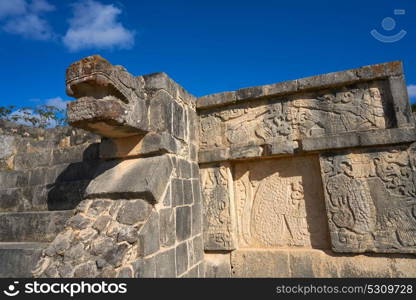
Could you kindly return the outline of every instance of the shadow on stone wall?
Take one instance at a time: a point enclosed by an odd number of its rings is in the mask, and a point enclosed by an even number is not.
[[[97,172],[100,161],[98,155],[98,143],[95,143],[88,146],[84,151],[82,155],[82,161],[68,164],[63,170],[57,170],[57,176],[55,182],[47,185],[47,192],[48,190],[47,200],[48,210],[64,210],[73,209],[82,201],[85,190],[92,179],[99,175]]]

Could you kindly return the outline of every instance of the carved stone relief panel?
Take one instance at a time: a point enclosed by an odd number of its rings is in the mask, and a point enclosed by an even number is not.
[[[390,128],[394,126],[394,120],[386,112],[392,110],[389,106],[389,97],[385,81],[377,81],[368,83],[363,83],[331,90],[324,90],[307,94],[289,96],[284,99],[275,99],[239,104],[232,107],[213,110],[201,115],[201,128],[200,137],[201,149],[209,149],[215,147],[230,147],[251,144],[260,145],[269,142],[291,142],[307,137],[315,137],[333,135],[348,132]]]
[[[231,200],[233,196],[233,185],[231,172],[229,163],[201,167],[200,171],[204,209],[204,244],[205,250],[231,250],[235,249],[234,225],[235,223],[232,213],[233,209]]]
[[[363,150],[350,153],[326,154],[321,154],[321,168],[325,191],[326,204],[333,250],[339,252],[368,252],[393,253],[416,253],[416,158],[415,154],[416,144],[409,146],[398,146],[379,149]]]
[[[289,115],[287,103],[275,103],[273,104],[255,106],[245,105],[204,116],[201,117],[201,147],[206,148],[247,144],[263,144],[269,140],[281,140],[279,141],[289,140],[292,129],[288,117]]]
[[[325,212],[324,198],[322,188],[322,184],[319,174],[319,163],[316,156],[302,156],[302,157],[235,163],[235,196],[237,220],[237,227],[239,248],[273,248],[292,247],[315,248],[329,248],[329,237]]]

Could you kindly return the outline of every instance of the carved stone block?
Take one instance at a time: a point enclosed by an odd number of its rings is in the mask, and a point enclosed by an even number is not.
[[[200,169],[204,211],[204,246],[205,250],[231,250],[235,249],[234,225],[235,223],[232,214],[232,204],[231,200],[233,196],[232,178],[229,164],[223,164],[221,165],[211,166]]]
[[[416,158],[415,154],[416,144],[409,146],[404,145],[391,147],[321,155],[321,166],[332,245],[333,250],[339,252],[367,252],[390,253],[416,253]]]
[[[305,92],[301,94],[288,95],[283,98],[277,98],[247,103],[235,104],[225,109],[219,108],[204,112],[201,116],[200,123],[200,146],[202,150],[217,148],[231,148],[246,145],[263,145],[273,143],[284,145],[288,148],[298,148],[298,141],[304,138],[310,138],[330,136],[348,132],[357,132],[370,130],[391,128],[396,126],[388,80],[378,80],[378,81],[359,83],[332,89],[324,89],[312,92]]]
[[[315,248],[328,248],[329,244],[321,179],[319,175],[319,165],[317,157],[312,156],[306,156],[289,159],[277,159],[238,163],[235,166],[235,196],[237,216],[238,240],[239,248],[271,248],[292,247]]]

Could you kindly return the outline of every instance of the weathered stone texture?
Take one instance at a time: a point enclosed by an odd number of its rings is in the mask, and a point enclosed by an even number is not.
[[[396,277],[415,276],[416,230],[415,151],[416,131],[409,105],[401,62],[394,62],[202,97],[197,100],[163,72],[135,77],[120,66],[114,66],[100,56],[91,56],[71,65],[67,72],[67,93],[77,99],[68,106],[69,123],[104,137],[100,144],[92,144],[97,138],[78,129],[26,130],[19,127],[13,135],[8,123],[0,127],[3,143],[0,147],[0,257],[11,262],[0,262],[0,277],[11,270],[11,263],[16,265],[15,275],[27,276],[27,269],[40,257],[33,273],[36,277],[308,277]],[[24,246],[14,246],[23,239]],[[31,253],[35,260],[26,258]],[[18,255],[26,257],[19,262]]]
[[[308,277],[316,277],[323,278],[332,277],[336,278],[349,277],[372,277],[376,278],[395,277],[411,277],[415,276],[415,266],[416,262],[413,257],[401,257],[392,256],[388,257],[357,255],[342,256],[326,251],[312,249],[298,250],[289,250],[285,249],[277,250],[267,250],[250,249],[234,251],[231,256],[232,277],[248,277],[252,278],[259,277],[293,277],[297,278]]]
[[[67,71],[67,90],[70,95],[79,98],[69,106],[69,122],[73,125],[98,133],[105,137],[99,147],[99,157],[106,160],[95,165],[93,177],[83,193],[84,199],[77,207],[75,216],[70,219],[65,228],[44,253],[34,273],[37,276],[64,277],[82,276],[105,277],[192,277],[204,276],[201,267],[203,256],[201,198],[199,180],[199,168],[196,163],[198,148],[198,118],[195,111],[195,98],[164,74],[153,74],[135,78],[120,66],[113,66],[100,57],[89,57],[72,65]]]
[[[233,207],[231,207],[233,203],[233,184],[229,164],[223,165],[205,166],[200,170],[201,178],[201,185],[203,198],[204,218],[204,236],[205,250],[230,250],[235,249],[235,221],[233,218]]]
[[[416,169],[415,150],[416,144],[377,149],[359,150],[349,152],[327,153],[321,155],[321,161],[323,180],[325,188],[326,203],[333,250],[339,252],[362,252],[395,253],[416,253],[416,194],[415,187]]]
[[[325,214],[325,207],[323,198],[322,183],[320,179],[318,159],[314,156],[305,156],[287,159],[279,159],[236,163],[234,169],[235,205],[236,209],[239,244],[239,248],[267,248],[290,247],[300,247],[328,249],[329,247],[327,224]]]
[[[206,254],[205,256],[204,265],[205,273],[205,277],[210,278],[228,278],[232,276],[231,269],[230,254],[223,254],[217,253],[219,254]]]
[[[231,105],[237,101],[246,101],[248,100],[289,95],[313,89],[325,89],[337,87],[348,84],[364,82],[370,80],[383,79],[389,77],[401,76],[403,73],[403,67],[400,61],[367,66],[352,70],[336,72],[315,76],[268,85],[245,88],[231,92],[226,92],[204,96],[198,99],[197,108],[201,110],[214,107]]]
[[[96,176],[86,188],[86,198],[100,197],[123,198],[141,198],[146,197],[150,202],[160,201],[168,183],[172,172],[172,164],[168,156],[164,156],[123,160],[115,160],[101,163],[97,170]],[[136,176],[133,174],[141,174],[141,176]],[[131,176],[126,175],[131,173]]]
[[[241,104],[225,109],[218,109],[211,111],[204,111],[201,116],[201,125],[200,140],[201,150],[216,148],[231,148],[230,158],[241,158],[245,156],[233,154],[235,148],[240,148],[244,145],[261,145],[273,143],[286,144],[296,149],[297,141],[306,138],[336,135],[341,133],[390,128],[395,126],[395,118],[387,113],[392,105],[388,91],[388,84],[384,81],[376,81],[372,83],[362,83],[333,90],[325,90],[292,96],[282,99],[263,100],[259,102]],[[259,156],[262,150],[258,148],[260,153],[256,152],[249,156]]]
[[[67,269],[64,273],[52,273],[53,277],[106,277],[109,273],[123,277],[129,274],[128,268],[136,259],[145,254],[152,245],[150,237],[155,234],[153,222],[147,220],[151,212],[144,200],[122,200],[116,201],[105,199],[84,200],[83,208],[73,217],[68,220],[66,226],[45,251],[34,272],[36,277],[50,276],[47,270],[54,269]],[[143,248],[143,242],[147,238],[146,248]],[[135,215],[136,211],[147,216]],[[124,218],[118,219],[121,212]],[[136,202],[144,202],[140,206]],[[131,217],[127,212],[134,214]]]

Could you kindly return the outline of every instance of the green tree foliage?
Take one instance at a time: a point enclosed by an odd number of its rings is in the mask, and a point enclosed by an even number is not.
[[[58,126],[62,126],[66,124],[65,110],[49,105],[40,105],[33,107],[23,107],[18,109],[17,110],[15,106],[12,105],[8,106],[0,106],[0,120],[4,120],[23,124],[39,128],[45,128]]]
[[[416,104],[411,104],[411,106],[412,112],[416,112]]]

